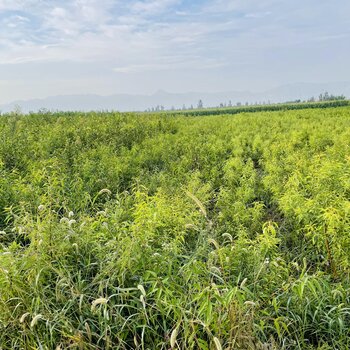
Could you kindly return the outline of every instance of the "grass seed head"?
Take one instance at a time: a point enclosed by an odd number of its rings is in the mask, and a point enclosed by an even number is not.
[[[109,299],[103,298],[97,298],[99,299],[95,299],[92,303],[91,310],[94,310],[96,307],[97,306],[102,304],[103,305],[107,304],[108,300]]]
[[[146,292],[143,286],[144,285],[138,285],[137,287],[141,292],[141,294],[145,297],[146,296]]]
[[[222,350],[222,347],[220,341],[217,337],[214,337],[213,340],[215,344],[217,350]]]
[[[29,317],[30,313],[29,312],[25,312],[27,313],[24,313],[21,317],[19,322],[21,323],[25,323],[24,322],[28,315]]]
[[[240,285],[240,288],[243,288],[247,281],[247,278],[244,278]]]
[[[177,335],[178,334],[178,330],[177,327],[172,331],[170,339],[170,344],[172,350],[175,347]]]
[[[105,188],[105,189],[100,190],[98,194],[100,195],[105,193],[110,196],[112,193],[109,189]]]
[[[32,328],[35,327],[35,326],[41,318],[42,320],[43,318],[44,317],[40,314],[37,314],[32,320],[30,324],[31,329]]]

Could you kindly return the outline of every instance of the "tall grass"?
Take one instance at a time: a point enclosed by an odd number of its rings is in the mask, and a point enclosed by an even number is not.
[[[350,349],[350,260],[349,182],[350,174],[350,108],[335,108],[202,117],[110,113],[5,115],[0,120],[0,349],[325,349]]]

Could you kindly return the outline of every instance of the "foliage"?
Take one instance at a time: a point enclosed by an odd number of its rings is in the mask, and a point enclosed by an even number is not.
[[[249,113],[257,112],[276,111],[299,110],[319,108],[334,108],[339,107],[348,106],[350,102],[347,99],[346,101],[344,96],[340,96],[326,95],[327,96],[320,95],[320,102],[306,102],[300,103],[299,100],[294,103],[285,103],[275,104],[259,105],[243,106],[219,108],[207,108],[203,109],[203,105],[198,104],[198,109],[192,110],[192,109],[184,111],[178,111],[168,112],[175,115],[179,114],[189,116],[203,116],[227,114],[237,114],[246,112]]]
[[[199,117],[165,114],[71,113],[41,113],[22,116],[18,112],[0,117],[0,349],[348,349],[350,345],[350,181],[350,108],[312,109],[251,113]]]

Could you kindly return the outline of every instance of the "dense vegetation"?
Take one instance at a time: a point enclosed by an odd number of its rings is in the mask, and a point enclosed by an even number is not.
[[[218,115],[227,114],[233,114],[257,112],[276,111],[298,110],[305,109],[332,108],[348,106],[350,105],[350,100],[344,100],[341,95],[340,97],[331,95],[332,100],[325,99],[317,102],[308,102],[288,103],[271,104],[261,105],[237,106],[218,108],[211,108],[191,109],[187,110],[171,111],[171,113],[176,115],[180,114],[190,116]]]
[[[15,113],[0,117],[0,349],[324,349],[350,349],[350,107],[197,117],[161,115],[44,113],[21,116]]]

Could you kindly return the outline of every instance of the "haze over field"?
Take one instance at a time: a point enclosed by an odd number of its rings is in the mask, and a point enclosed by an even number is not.
[[[311,0],[307,2],[299,0],[293,2],[284,0],[243,1],[217,0],[209,1],[169,0],[123,1],[101,0],[43,1],[34,0],[0,0],[0,47],[0,110],[13,107],[5,106],[13,101],[39,99],[60,95],[83,95],[90,94],[108,96],[122,94],[139,95],[135,97],[73,97],[74,103],[67,102],[70,98],[60,98],[23,104],[23,108],[80,108],[89,104],[103,108],[110,106],[122,110],[144,109],[155,104],[197,103],[191,94],[182,96],[180,101],[176,94],[191,91],[200,91],[206,104],[216,104],[226,99],[255,101],[260,99],[285,100],[293,98],[305,98],[322,90],[309,88],[318,84],[322,87],[333,86],[335,82],[350,81],[350,72],[348,68],[350,24],[350,2],[345,0],[330,2]],[[151,95],[160,89],[174,94],[159,99],[159,94]],[[337,83],[337,88],[329,92],[349,94],[349,83],[342,92]],[[296,82],[308,82],[308,88],[295,87]],[[291,88],[282,88],[278,91],[278,87],[292,84]]]
[[[144,111],[158,106],[162,106],[166,109],[176,108],[176,109],[196,107],[199,100],[203,101],[204,107],[208,107],[219,106],[221,103],[228,104],[230,100],[233,106],[239,103],[269,103],[291,101],[299,99],[306,100],[313,96],[317,99],[320,92],[328,91],[339,95],[343,94],[349,98],[350,96],[350,82],[328,83],[321,84],[301,83],[291,84],[260,92],[240,91],[224,91],[215,93],[195,92],[170,93],[163,90],[159,90],[150,95],[117,94],[106,96],[92,94],[52,96],[42,99],[35,99],[24,101],[15,101],[11,103],[0,106],[0,112],[9,112],[19,108],[24,112],[36,111],[42,109],[46,109],[54,111],[59,110],[65,111],[76,110],[82,111],[101,110],[134,111]]]

